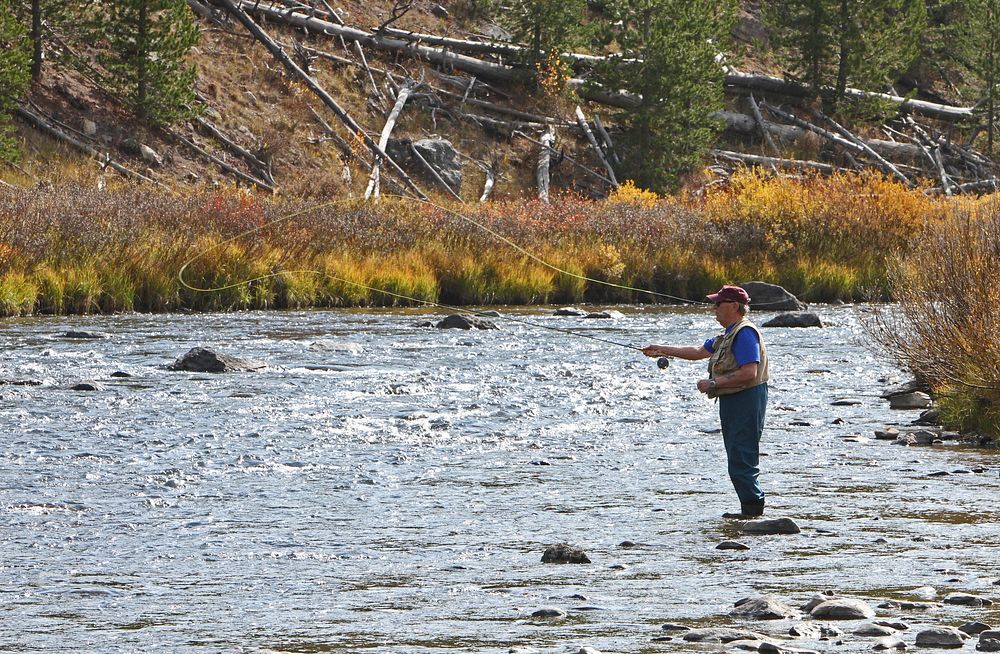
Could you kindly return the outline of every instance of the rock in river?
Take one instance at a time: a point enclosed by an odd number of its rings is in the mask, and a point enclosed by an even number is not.
[[[791,518],[778,518],[776,519],[768,519],[748,521],[744,524],[742,529],[744,533],[751,534],[765,535],[786,534],[795,534],[800,533],[801,529]]]
[[[727,643],[738,640],[764,640],[764,636],[754,632],[746,630],[731,628],[702,628],[691,630],[683,634],[683,640],[690,642],[719,643]]]
[[[751,299],[751,307],[756,310],[775,311],[802,311],[807,307],[781,286],[758,281],[750,281],[739,284],[747,292]]]
[[[741,617],[759,620],[776,620],[801,617],[799,612],[772,595],[764,595],[752,598],[737,604],[731,615]]]
[[[438,322],[435,326],[440,329],[451,329],[455,328],[468,330],[473,328],[483,330],[498,329],[497,325],[490,321],[471,316],[452,314]]]
[[[845,598],[838,598],[829,600],[818,605],[811,610],[810,614],[816,619],[847,620],[870,619],[875,616],[875,611],[867,604],[861,600]]]
[[[955,628],[949,627],[932,627],[919,632],[916,637],[916,646],[923,647],[958,648],[963,647],[967,635]]]
[[[785,327],[794,328],[823,327],[822,321],[817,314],[809,312],[790,312],[780,314],[768,321],[762,324],[762,327]]]
[[[197,347],[192,349],[169,366],[169,370],[182,371],[219,373],[228,372],[252,372],[264,369],[267,365],[262,362],[245,359],[222,354],[206,348]]]
[[[929,407],[931,403],[931,399],[928,394],[920,391],[915,391],[910,393],[893,395],[889,399],[891,409],[904,410],[921,409],[925,409]]]
[[[579,564],[589,564],[591,561],[584,551],[571,545],[563,543],[548,547],[543,554],[541,561],[544,563],[553,563],[564,564],[568,563]]]
[[[959,605],[975,607],[989,606],[992,605],[992,601],[988,599],[973,595],[964,593],[949,593],[943,600],[945,604]]]

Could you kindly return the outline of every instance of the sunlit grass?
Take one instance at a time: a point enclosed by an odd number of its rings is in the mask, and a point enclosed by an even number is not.
[[[212,310],[415,304],[426,301],[459,305],[603,302],[657,302],[666,300],[624,286],[650,290],[676,298],[698,300],[725,283],[757,280],[779,283],[808,301],[859,300],[869,288],[886,293],[886,270],[932,227],[947,222],[959,207],[975,211],[977,201],[932,199],[874,175],[782,180],[746,171],[734,175],[729,185],[699,197],[663,198],[626,185],[607,201],[597,202],[567,195],[548,205],[531,200],[441,207],[388,197],[373,206],[351,199],[320,203],[265,197],[237,189],[203,190],[183,198],[121,182],[104,191],[71,183],[49,190],[0,190],[0,275],[7,279],[1,311],[8,315],[33,312],[74,313],[127,311]]]

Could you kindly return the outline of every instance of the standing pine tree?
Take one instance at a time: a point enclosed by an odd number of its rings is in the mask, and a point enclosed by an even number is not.
[[[966,59],[981,81],[980,105],[987,132],[987,152],[993,157],[1000,107],[1000,0],[968,0],[968,20],[964,21],[959,41],[961,50],[966,54]]]
[[[582,24],[586,0],[512,0],[498,17],[501,23],[510,29],[515,39],[526,44],[529,48],[524,62],[534,67],[552,60],[551,56],[556,55],[578,44],[581,40],[583,32]]]
[[[773,40],[791,68],[817,96],[823,96],[830,108],[835,108],[849,85],[865,88],[873,88],[890,82],[908,67],[917,55],[921,35],[926,25],[927,14],[924,0],[767,0],[764,15],[772,30]]]
[[[639,107],[619,112],[616,119],[626,132],[619,140],[625,153],[621,174],[646,189],[664,190],[676,187],[680,174],[699,165],[716,137],[720,125],[710,114],[724,107],[723,73],[719,58],[727,51],[736,2],[728,0],[617,0],[608,8],[619,27],[615,36],[622,56],[610,60],[600,71],[600,83],[611,89],[624,88],[640,97]]]
[[[30,48],[23,25],[17,20],[14,13],[13,0],[0,0],[0,158],[7,160],[16,159],[18,154],[16,144],[11,136],[12,128],[11,119],[12,113],[26,90],[30,80]]]
[[[106,42],[98,58],[111,74],[109,85],[128,101],[136,115],[157,124],[168,124],[189,115],[194,96],[193,85],[195,74],[194,67],[185,63],[185,57],[198,40],[198,32],[193,14],[184,0],[105,0],[99,5],[100,31]]]

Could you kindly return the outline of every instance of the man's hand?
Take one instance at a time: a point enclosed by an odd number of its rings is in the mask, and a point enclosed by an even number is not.
[[[667,356],[665,348],[655,345],[649,345],[641,349],[641,352],[648,357],[656,357]]]
[[[708,379],[702,379],[697,382],[697,387],[699,391],[704,394],[715,388],[715,385],[712,380]]]

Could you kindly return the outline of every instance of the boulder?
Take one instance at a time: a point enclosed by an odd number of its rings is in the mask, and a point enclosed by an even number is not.
[[[914,380],[910,381],[886,390],[881,396],[884,399],[888,399],[896,395],[903,395],[911,393],[915,391],[920,391],[927,392],[929,389],[928,385]]]
[[[990,626],[984,623],[976,621],[973,621],[958,627],[959,630],[971,636],[975,636],[987,631],[992,630]]]
[[[929,395],[921,391],[915,391],[910,393],[894,395],[889,398],[890,408],[900,410],[927,409],[931,403],[931,399]]]
[[[817,314],[810,312],[788,312],[779,314],[770,320],[762,324],[762,327],[786,327],[793,328],[822,327],[824,326],[820,318]]]
[[[434,325],[439,329],[463,329],[467,330],[475,328],[483,330],[498,329],[497,325],[493,322],[472,316],[467,315],[451,314]]]
[[[875,430],[874,434],[877,441],[878,440],[895,440],[899,437],[900,433],[899,429],[892,427],[890,427],[883,430]]]
[[[615,319],[624,317],[624,314],[615,310],[606,310],[604,311],[588,313],[582,317],[589,319]]]
[[[872,619],[875,615],[875,611],[867,604],[861,600],[845,598],[839,598],[826,601],[814,607],[810,612],[811,616],[818,619],[846,620]]]
[[[155,150],[144,144],[140,144],[139,148],[141,157],[148,165],[159,167],[163,165],[163,159]]]
[[[262,362],[235,357],[219,353],[207,348],[195,347],[171,364],[168,369],[175,371],[206,372],[213,373],[236,372],[252,372],[259,371],[265,368],[266,364]]]
[[[462,179],[461,161],[457,152],[449,140],[441,139],[422,139],[412,143],[413,148],[438,174],[452,190],[458,193],[461,187]]]
[[[786,534],[795,534],[800,533],[801,529],[791,518],[778,518],[776,519],[768,519],[748,521],[743,525],[742,532],[749,534],[765,535]]]
[[[885,626],[872,623],[864,623],[852,632],[854,635],[863,636],[869,636],[880,637],[891,636],[895,634],[897,630]]]
[[[812,640],[827,640],[840,637],[844,634],[840,629],[823,623],[803,623],[791,627],[788,632],[792,637],[804,638]]]
[[[825,592],[815,594],[801,609],[806,612],[811,612],[816,606],[832,599],[838,599],[839,597],[834,591],[823,591]]]
[[[976,648],[977,651],[989,652],[1000,652],[1000,640],[996,639],[986,639],[980,638]]]
[[[967,635],[955,628],[949,627],[932,627],[919,632],[916,636],[915,644],[919,647],[960,648],[964,645]]]
[[[945,604],[968,606],[975,607],[992,606],[991,600],[974,595],[956,592],[948,594],[943,600]]]
[[[780,286],[758,281],[750,281],[739,284],[747,292],[751,299],[751,307],[758,310],[775,311],[802,311],[807,307],[793,295]]]
[[[97,134],[98,129],[96,123],[93,121],[88,119],[84,119],[82,123],[82,130],[85,136],[89,138],[94,138]]]
[[[747,600],[737,605],[730,614],[734,616],[758,620],[776,620],[801,617],[799,612],[772,595],[764,595]]]
[[[584,551],[574,546],[568,544],[562,543],[547,548],[544,552],[541,561],[544,563],[569,564],[589,564],[591,561]]]
[[[100,385],[95,382],[89,381],[84,381],[76,384],[71,387],[71,390],[78,391],[99,391],[104,389]]]

